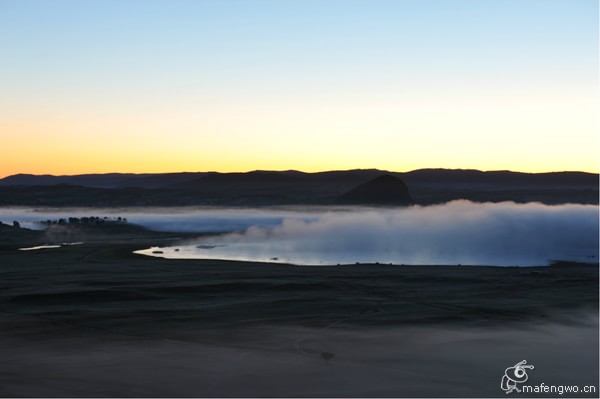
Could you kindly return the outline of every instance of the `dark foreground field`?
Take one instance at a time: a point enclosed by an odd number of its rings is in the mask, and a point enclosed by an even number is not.
[[[534,268],[463,267],[357,265],[337,267],[303,267],[212,261],[178,261],[131,255],[132,250],[169,242],[173,237],[132,231],[98,237],[76,246],[27,252],[6,248],[0,250],[0,396],[89,397],[159,396],[164,397],[401,397],[405,396],[506,397],[499,385],[505,369],[525,359],[536,368],[529,371],[529,385],[598,385],[598,266],[580,265]]]

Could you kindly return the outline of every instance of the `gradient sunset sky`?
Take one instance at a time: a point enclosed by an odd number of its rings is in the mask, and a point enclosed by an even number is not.
[[[598,0],[319,0],[166,0],[114,1],[0,0],[0,177],[18,173],[70,174],[116,172],[233,171],[296,169],[306,171],[365,168],[401,171],[433,167],[536,172],[571,170],[599,172]]]

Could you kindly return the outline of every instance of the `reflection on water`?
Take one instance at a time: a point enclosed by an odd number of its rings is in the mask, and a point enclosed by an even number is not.
[[[512,258],[501,259],[497,262],[481,257],[481,261],[468,259],[478,259],[473,257],[469,258],[422,258],[430,260],[421,260],[413,254],[405,254],[389,251],[372,252],[368,251],[356,251],[338,252],[330,251],[308,252],[289,245],[274,245],[270,243],[261,243],[250,242],[221,245],[186,245],[175,247],[156,247],[135,251],[138,254],[171,259],[199,259],[222,260],[300,265],[305,266],[327,266],[357,264],[373,264],[392,265],[417,264],[457,265],[524,266],[544,266],[555,260],[582,262],[594,262],[598,257],[574,252],[570,254],[541,261],[529,260],[525,258],[518,260]]]
[[[38,246],[25,248],[19,248],[20,251],[27,251],[45,249],[59,248],[62,246],[60,245],[42,245]]]
[[[328,255],[319,254],[299,253],[292,248],[282,246],[277,248],[267,245],[262,245],[255,243],[236,243],[234,244],[196,245],[189,245],[174,247],[154,247],[134,252],[138,254],[175,259],[207,259],[274,263],[313,266],[321,266],[352,263],[356,262],[363,263],[373,263],[377,262],[365,256],[354,257],[348,256],[344,257],[333,253]]]
[[[19,248],[20,251],[28,251],[44,249],[48,249],[59,248],[63,246],[81,245],[84,242],[72,242],[70,243],[62,243],[59,245],[43,245],[31,247],[23,248]]]

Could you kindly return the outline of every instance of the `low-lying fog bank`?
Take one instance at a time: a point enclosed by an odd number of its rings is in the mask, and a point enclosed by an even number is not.
[[[172,258],[196,258],[287,263],[302,265],[328,265],[357,263],[494,265],[522,266],[545,265],[554,260],[598,262],[598,208],[594,206],[572,205],[550,206],[538,204],[478,204],[465,201],[457,201],[438,206],[399,208],[357,208],[350,210],[327,211],[316,214],[295,214],[284,218],[275,226],[253,225],[243,231],[215,237],[207,237],[175,247],[146,249],[137,253]]]
[[[96,215],[121,216],[133,223],[158,231],[185,232],[230,232],[230,234],[204,238],[167,248],[149,248],[138,253],[171,258],[199,258],[288,263],[304,265],[328,265],[357,263],[498,265],[521,266],[544,265],[554,260],[598,262],[598,207],[594,205],[560,205],[552,206],[535,203],[474,203],[467,201],[454,201],[443,205],[397,208],[341,207],[213,208],[191,208],[35,210],[15,208],[0,209],[0,220],[8,221],[12,219],[31,225],[40,220]]]
[[[569,385],[598,387],[598,316],[582,316],[580,323],[569,326],[550,322],[536,325],[510,325],[491,328],[463,328],[444,326],[355,329],[282,327],[243,328],[225,332],[200,330],[184,339],[158,338],[144,339],[116,336],[109,339],[91,334],[39,342],[0,335],[0,350],[3,355],[0,374],[7,376],[0,385],[0,396],[89,397],[328,397],[498,397],[506,396],[500,385],[505,370],[523,360],[535,368],[528,371],[528,385]],[[597,394],[582,394],[577,397],[597,397]],[[536,395],[541,398],[557,394]]]

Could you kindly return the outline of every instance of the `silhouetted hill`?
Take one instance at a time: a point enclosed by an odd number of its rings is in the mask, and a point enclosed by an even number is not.
[[[255,171],[244,173],[210,173],[190,181],[169,186],[166,188],[194,194],[211,202],[218,202],[226,198],[227,203],[240,205],[267,204],[330,203],[342,193],[380,174],[380,171],[372,170],[355,170],[351,171],[341,171],[310,173],[295,171],[274,172],[270,171]]]
[[[422,169],[403,174],[403,179],[410,188],[416,203],[427,204],[445,202],[456,199],[467,199],[480,202],[499,202],[504,201],[527,202],[540,202],[549,204],[572,203],[598,204],[598,174],[579,172],[523,173],[507,171],[493,171],[434,169]]]
[[[62,184],[102,188],[113,188],[117,187],[125,181],[129,180],[136,175],[130,174],[111,173],[109,174],[91,174],[68,176],[40,175],[21,174],[10,176],[0,180],[0,186],[48,186]]]
[[[336,199],[338,203],[349,204],[377,204],[400,205],[408,205],[414,203],[407,187],[402,180],[396,177],[386,174],[369,181],[358,186]]]
[[[515,187],[520,186],[550,186],[554,188],[586,186],[593,187],[598,185],[598,174],[579,172],[524,173],[507,171],[490,171],[486,172],[475,170],[425,169],[421,169],[402,174],[405,181],[410,185],[414,184],[425,185],[448,186],[475,186],[493,188],[499,188],[503,186]]]
[[[50,186],[62,184],[98,188],[120,188],[127,187],[150,188],[158,188],[182,182],[191,180],[206,173],[193,173],[183,172],[181,173],[149,174],[126,174],[120,173],[98,174],[68,175],[55,176],[53,175],[42,175],[20,174],[9,176],[0,180],[0,187],[5,186]]]
[[[247,206],[289,204],[334,204],[339,197],[360,185],[385,174],[401,179],[409,188],[414,202],[418,204],[433,204],[458,199],[495,202],[504,201],[527,202],[536,201],[550,204],[571,203],[598,204],[598,174],[578,172],[563,172],[534,174],[505,171],[484,172],[476,170],[423,169],[404,173],[390,172],[373,169],[358,169],[354,170],[311,173],[295,171],[256,171],[245,173],[235,173],[199,172],[155,174],[95,174],[67,176],[37,175],[13,175],[0,180],[0,205],[105,206],[129,206],[224,205]]]

